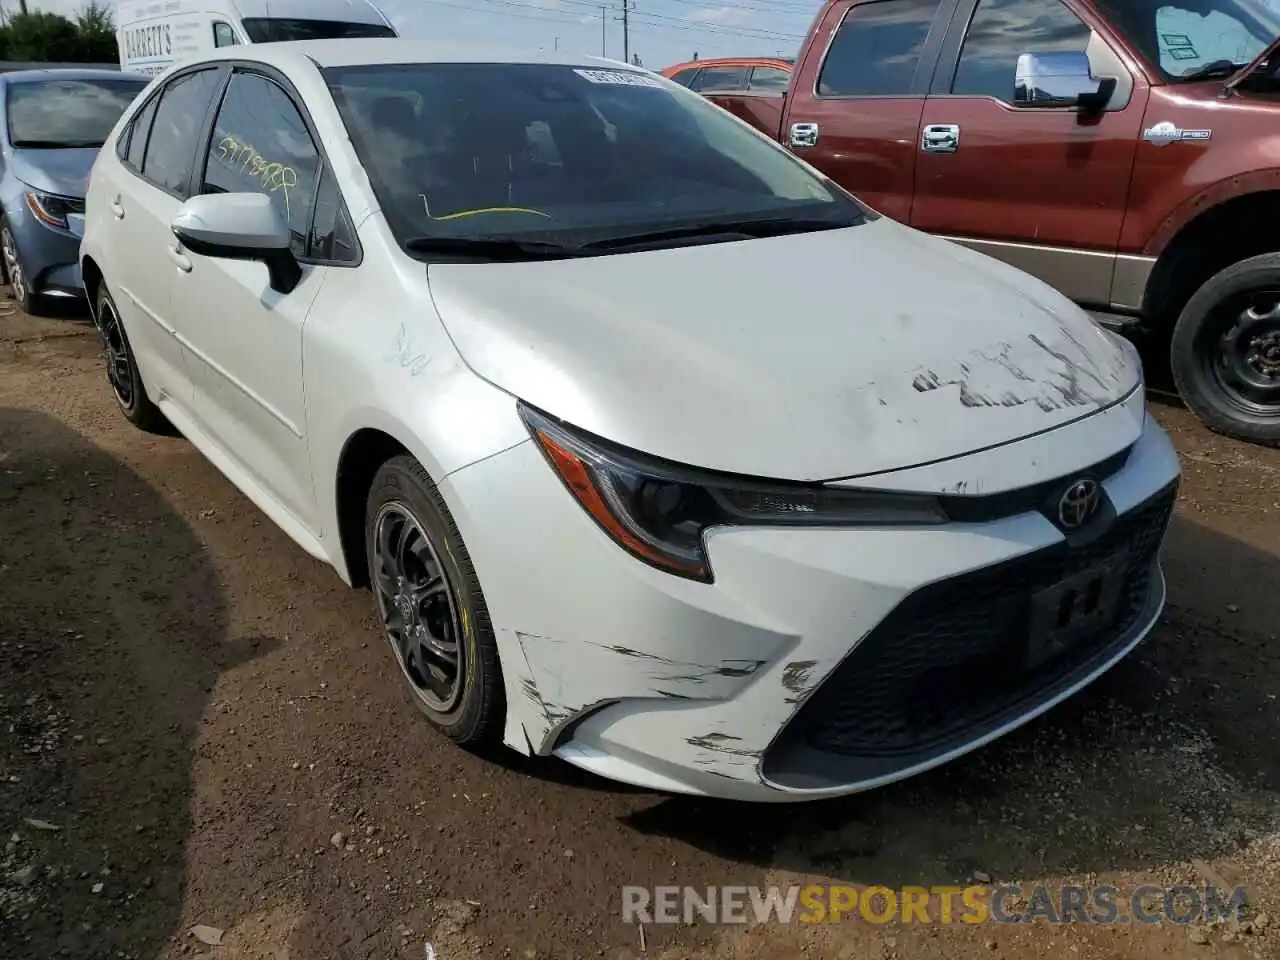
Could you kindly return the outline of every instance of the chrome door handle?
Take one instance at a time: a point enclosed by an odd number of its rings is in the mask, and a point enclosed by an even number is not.
[[[957,151],[960,134],[960,127],[955,124],[931,124],[924,127],[921,139],[921,148],[923,152],[938,153],[952,153]]]
[[[818,124],[809,122],[792,124],[789,131],[788,142],[789,146],[793,148],[812,147],[817,145],[819,134]]]
[[[181,247],[168,247],[168,253],[170,258],[181,272],[186,273],[190,273],[192,269],[192,263],[184,254]]]
[[[121,202],[120,197],[118,196],[109,202],[109,206],[116,220],[124,219],[125,213],[125,209]]]

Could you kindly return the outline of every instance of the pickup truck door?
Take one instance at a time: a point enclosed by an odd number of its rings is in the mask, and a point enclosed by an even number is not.
[[[907,223],[911,209],[920,122],[930,79],[956,0],[856,0],[831,4],[811,34],[792,78],[781,136],[783,144],[882,214]]]
[[[909,222],[914,227],[954,239],[1032,273],[1082,304],[1111,309],[1119,241],[1149,89],[1144,78],[1116,53],[1105,27],[1090,12],[1059,0],[962,0],[955,12],[924,107],[915,173],[915,197]],[[1076,106],[1046,106],[1033,101],[1015,104],[1015,72],[1020,56],[1031,54],[1059,64],[1066,53],[1085,54],[1093,78],[1114,77],[1116,85],[1103,111],[1083,112]]]

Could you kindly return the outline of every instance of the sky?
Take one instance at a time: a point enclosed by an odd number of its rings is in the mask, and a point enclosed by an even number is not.
[[[628,0],[376,0],[403,36],[416,36],[544,50],[600,55],[603,39],[605,56],[623,59],[622,3]],[[820,0],[735,0],[731,3],[717,3],[713,0],[629,0],[629,48],[648,67],[659,68],[697,56],[770,55],[794,56],[822,4]],[[28,7],[74,16],[85,0],[29,0]],[[0,0],[5,10],[16,11],[18,0]]]

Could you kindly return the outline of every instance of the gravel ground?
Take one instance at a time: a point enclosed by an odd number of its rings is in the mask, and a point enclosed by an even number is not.
[[[0,958],[147,958],[476,958],[945,958],[1280,957],[1280,453],[1212,437],[1174,404],[1154,405],[1184,456],[1185,486],[1165,554],[1171,601],[1162,625],[1139,651],[1087,692],[1016,734],[944,769],[881,791],[819,806],[758,808],[652,795],[597,781],[554,762],[466,754],[426,729],[400,691],[372,616],[372,602],[297,549],[182,439],[138,434],[117,414],[100,370],[93,329],[79,316],[39,320],[0,310]],[[1246,920],[1210,925],[879,925],[649,926],[622,923],[620,886],[794,883],[937,884],[971,882],[1247,885]]]

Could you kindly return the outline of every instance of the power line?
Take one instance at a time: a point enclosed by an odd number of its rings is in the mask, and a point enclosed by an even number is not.
[[[624,33],[624,52],[629,57],[630,28],[636,24],[683,33],[702,33],[719,36],[786,42],[803,40],[804,34],[791,34],[763,29],[703,23],[693,25],[685,18],[628,10],[624,7],[626,22]],[[505,15],[527,19],[555,23],[581,25],[582,20],[573,16],[569,9],[548,9],[518,0],[472,0],[472,2],[514,10],[537,11],[536,15],[512,12]],[[448,7],[475,13],[486,12],[484,7],[469,6],[447,0],[429,0],[428,6]],[[595,0],[559,0],[565,8],[599,10],[601,5]]]

